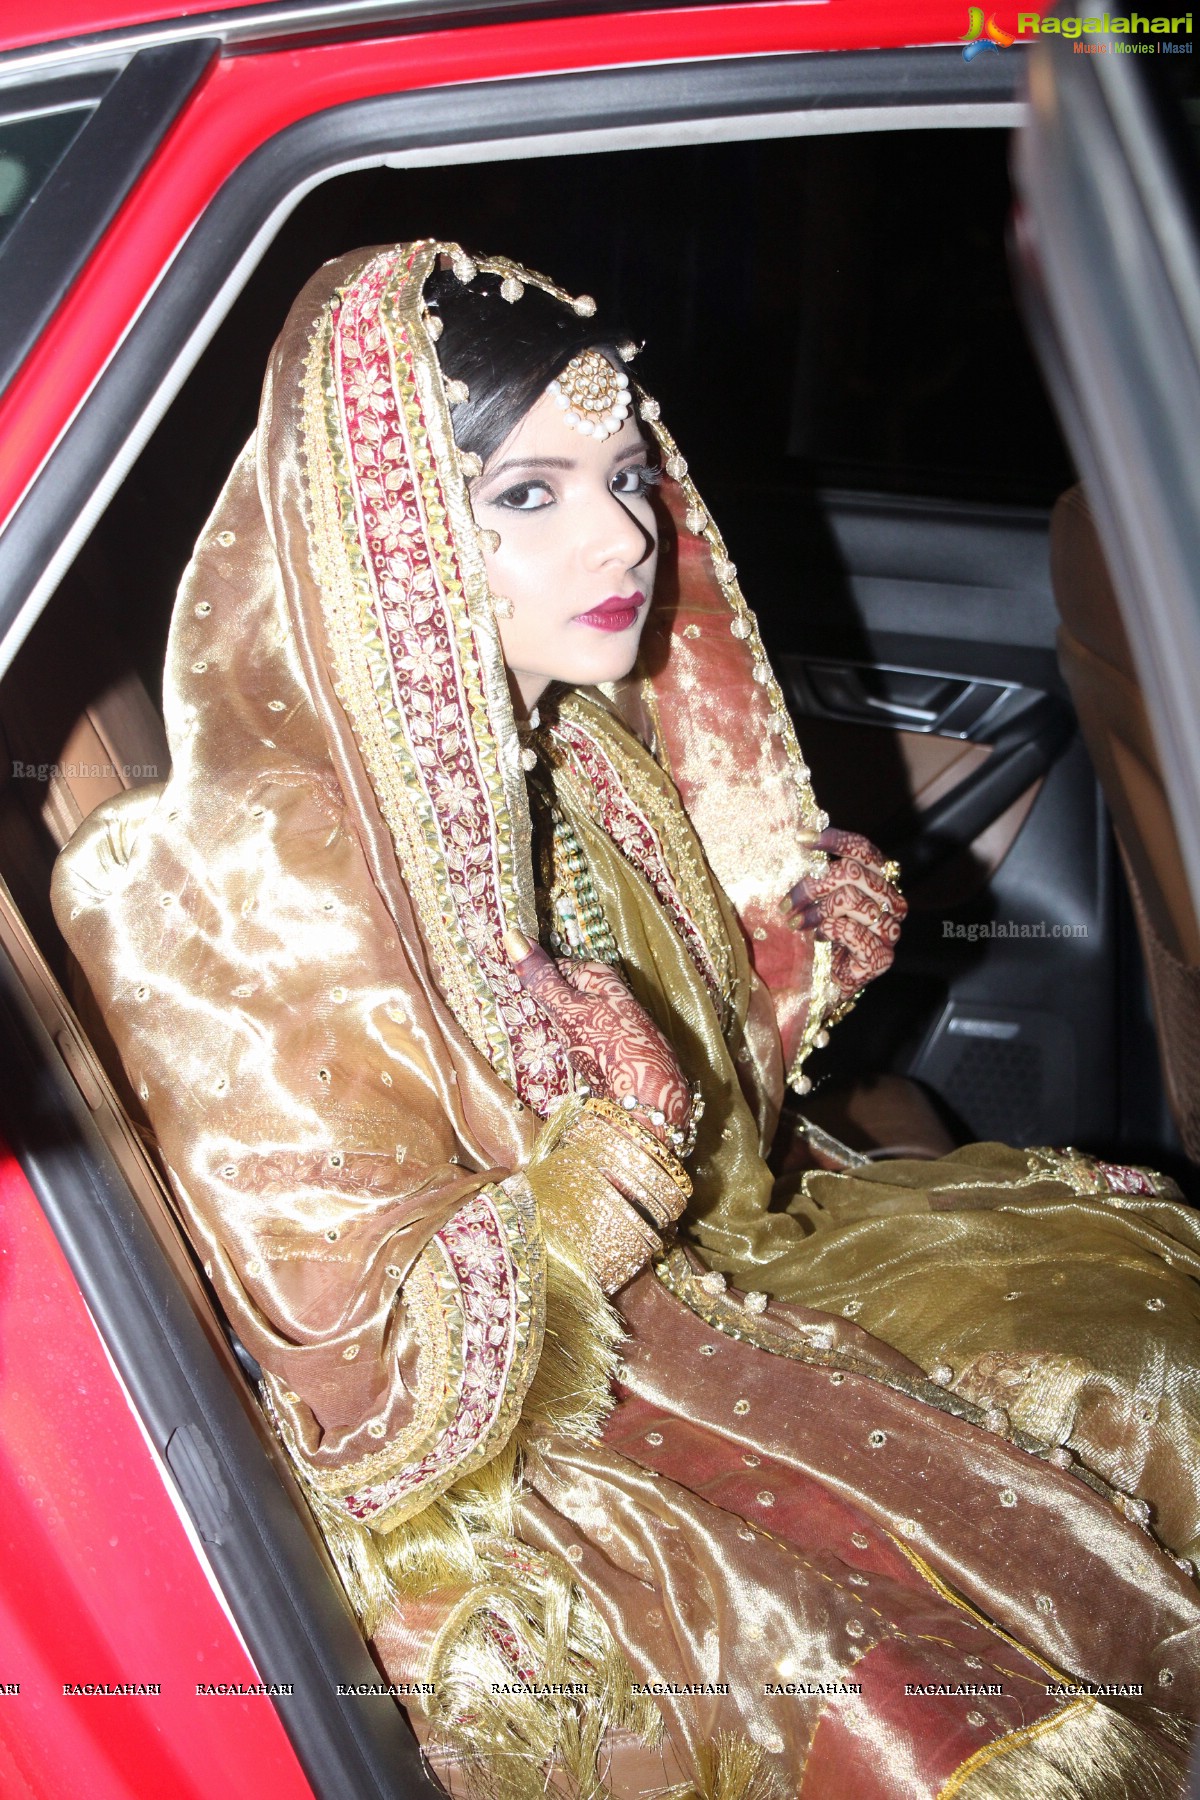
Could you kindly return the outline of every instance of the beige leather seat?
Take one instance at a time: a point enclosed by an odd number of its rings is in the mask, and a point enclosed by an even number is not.
[[[7,755],[0,759],[0,871],[18,909],[73,1004],[78,1018],[133,1120],[141,1125],[143,1116],[88,989],[62,944],[49,908],[50,877],[57,853],[97,805],[127,789],[165,780],[170,768],[163,724],[140,677],[128,667],[128,655],[102,622],[101,611],[73,598],[68,608],[42,620],[20,652],[0,694],[0,732]]]
[[[57,851],[65,844],[97,805],[127,789],[164,779],[170,767],[163,726],[138,675],[128,672],[88,700],[76,717],[58,723],[47,716],[44,697],[18,688],[4,704],[3,725],[10,752],[12,779],[34,784],[29,798]]]
[[[1151,723],[1142,695],[1117,601],[1083,490],[1075,486],[1057,501],[1051,525],[1051,563],[1054,592],[1061,622],[1058,638],[1060,664],[1114,824],[1131,891],[1150,981],[1167,1099],[1189,1158],[1200,1163],[1200,932],[1165,790]]]
[[[18,806],[40,836],[47,880],[54,856],[97,805],[126,789],[165,779],[170,765],[163,723],[141,678],[132,670],[129,646],[121,641],[110,600],[82,579],[64,587],[23,644],[0,690],[0,725],[7,754],[0,780],[0,803],[8,810]]]

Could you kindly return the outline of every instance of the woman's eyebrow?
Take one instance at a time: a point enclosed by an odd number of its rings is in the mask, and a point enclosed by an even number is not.
[[[492,469],[485,470],[481,479],[491,480],[505,473],[515,470],[543,469],[572,470],[578,466],[574,459],[548,456],[547,457],[509,458]],[[643,440],[630,446],[616,458],[618,464],[649,451]]]
[[[486,471],[486,478],[490,480],[503,473],[515,469],[550,469],[569,470],[575,468],[576,464],[573,459],[557,457],[509,458],[492,469]]]

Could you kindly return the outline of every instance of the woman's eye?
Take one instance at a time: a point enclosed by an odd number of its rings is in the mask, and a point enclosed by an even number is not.
[[[634,465],[618,471],[612,479],[610,486],[613,493],[623,497],[634,497],[643,496],[661,481],[661,472],[658,468],[647,465]]]
[[[512,510],[533,510],[553,503],[554,495],[545,483],[537,482],[516,484],[497,496],[491,503]]]

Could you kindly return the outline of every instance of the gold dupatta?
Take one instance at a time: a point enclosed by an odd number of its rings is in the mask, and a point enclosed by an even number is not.
[[[379,254],[336,290],[313,332],[304,378],[303,433],[312,515],[312,550],[336,685],[392,838],[401,876],[414,898],[442,989],[471,1042],[541,1115],[565,1090],[565,1067],[554,1031],[520,987],[502,943],[509,924],[536,936],[525,785],[494,616],[445,389],[421,294],[439,254],[464,260],[457,247],[424,243]],[[798,840],[801,828],[822,825],[787,710],[730,562],[653,401],[643,398],[642,410],[664,449],[667,503],[677,523],[676,551],[654,601],[641,668],[614,698],[622,714],[668,769],[718,880],[738,910],[763,981],[774,996],[788,1063],[797,1070],[829,1006],[828,947],[786,928],[778,903],[814,860]],[[479,266],[539,286],[571,305],[561,289],[506,262],[486,258]]]

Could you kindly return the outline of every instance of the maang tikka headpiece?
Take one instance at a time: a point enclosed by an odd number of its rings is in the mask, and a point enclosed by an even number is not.
[[[589,348],[573,357],[559,376],[549,384],[547,391],[563,410],[566,424],[584,434],[603,440],[619,431],[630,411],[629,377],[620,371],[598,350]]]

